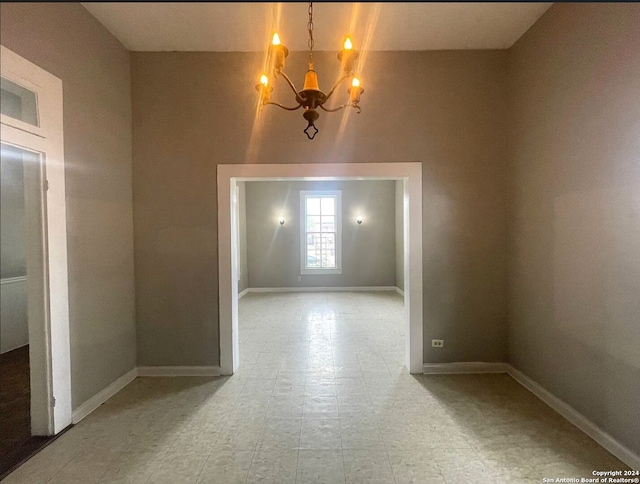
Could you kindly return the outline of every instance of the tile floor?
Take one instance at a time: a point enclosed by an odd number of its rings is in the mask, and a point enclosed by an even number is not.
[[[628,468],[506,375],[410,376],[403,367],[403,299],[395,293],[291,293],[287,294],[249,294],[240,300],[241,369],[234,377],[206,378],[139,378],[9,476],[5,483],[225,483],[449,483],[540,483],[544,477],[590,477],[592,471]]]

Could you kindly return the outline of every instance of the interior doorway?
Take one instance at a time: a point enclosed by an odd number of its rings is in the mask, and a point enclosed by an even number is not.
[[[2,143],[0,154],[1,165],[0,208],[1,285],[0,322],[0,425],[0,474],[7,470],[13,462],[31,451],[42,439],[33,438],[31,411],[32,398],[30,365],[32,360],[37,364],[38,344],[30,345],[29,321],[33,327],[44,319],[45,305],[42,217],[42,170],[41,154],[8,144]],[[34,403],[37,403],[39,388],[34,388]],[[38,422],[34,421],[34,430],[38,433]],[[39,386],[35,377],[33,386]]]
[[[220,314],[220,368],[222,374],[233,374],[239,365],[238,310],[238,237],[237,182],[256,180],[294,180],[309,181],[332,180],[401,180],[403,187],[404,239],[403,262],[404,269],[405,345],[405,365],[411,373],[421,373],[423,364],[422,343],[422,186],[421,163],[355,163],[351,164],[223,165],[218,165],[218,234]]]
[[[1,45],[2,108],[0,120],[2,127],[0,134],[2,146],[1,161],[3,199],[2,228],[2,354],[18,350],[14,358],[2,358],[3,375],[17,376],[13,386],[2,382],[3,404],[11,401],[19,406],[13,413],[7,404],[2,414],[2,424],[16,423],[16,429],[9,434],[2,432],[2,439],[12,435],[14,443],[23,442],[25,436],[29,438],[27,447],[18,451],[17,457],[34,451],[34,438],[52,436],[69,427],[72,417],[69,344],[69,324],[63,136],[62,83],[59,79]],[[3,461],[2,475],[11,463]],[[3,457],[14,454],[3,447]],[[16,390],[16,396],[6,394],[11,389]]]

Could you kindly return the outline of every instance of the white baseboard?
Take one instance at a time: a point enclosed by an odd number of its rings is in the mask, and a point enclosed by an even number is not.
[[[456,362],[452,363],[445,363],[423,364],[423,374],[459,374],[482,373],[507,373],[509,366],[507,363],[495,362]]]
[[[82,420],[139,376],[148,377],[183,376],[221,376],[220,366],[192,366],[172,367],[164,366],[162,367],[137,367],[125,374],[75,409],[72,413],[72,423],[76,424]]]
[[[453,363],[423,364],[423,374],[457,374],[480,373],[506,373],[570,422],[597,442],[608,451],[634,470],[640,470],[640,456],[637,455],[572,407],[554,395],[539,384],[518,370],[508,363],[478,362],[457,362]]]
[[[76,424],[121,390],[135,379],[137,375],[137,369],[134,368],[122,376],[75,409],[72,413],[72,423]]]
[[[145,367],[138,367],[137,375],[141,377],[172,377],[195,376],[221,376],[221,371],[219,366],[147,366]]]
[[[283,287],[261,288],[247,288],[248,292],[262,293],[291,292],[352,292],[385,291],[396,291],[396,286],[355,286],[353,287]]]
[[[533,380],[507,363],[493,362],[457,362],[453,363],[423,364],[423,374],[451,374],[506,373],[578,428],[592,438],[608,451],[634,470],[640,470],[640,457],[569,405],[557,397]],[[182,376],[220,376],[220,366],[158,366],[156,367],[141,367],[135,368],[119,378],[111,384],[75,409],[72,414],[72,422],[76,424],[121,390],[138,376],[155,377]]]
[[[634,470],[640,470],[640,457],[615,439],[610,435],[572,407],[557,397],[533,380],[512,366],[507,364],[509,375],[574,425],[585,433],[597,442],[603,447]]]
[[[395,291],[402,296],[404,296],[404,291],[401,289],[397,287],[395,287]]]
[[[249,288],[246,288],[238,294],[238,299],[242,298],[244,296],[250,292]]]

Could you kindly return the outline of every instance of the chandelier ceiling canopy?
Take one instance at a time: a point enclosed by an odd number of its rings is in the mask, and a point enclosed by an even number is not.
[[[298,91],[294,84],[284,71],[285,60],[289,53],[288,49],[283,45],[277,32],[273,34],[272,41],[268,51],[267,63],[270,76],[264,72],[260,78],[260,82],[256,87],[260,94],[260,101],[261,107],[265,105],[274,105],[286,110],[293,111],[304,107],[303,117],[308,123],[304,131],[309,139],[313,139],[318,132],[314,122],[319,118],[318,108],[328,112],[335,112],[347,107],[353,107],[359,114],[361,110],[359,104],[361,95],[364,91],[360,84],[360,80],[354,76],[354,70],[359,54],[353,48],[353,43],[349,35],[345,38],[342,47],[337,56],[342,68],[342,75],[332,88],[327,94],[320,90],[317,75],[314,68],[313,57],[314,40],[313,35],[313,2],[310,2],[308,12],[308,70],[305,75],[303,89]],[[272,80],[281,76],[284,78],[294,93],[296,106],[288,107],[276,102],[269,101],[273,88],[270,84]],[[351,77],[351,87],[346,90],[349,95],[348,102],[332,109],[325,108],[324,105],[333,94],[335,90],[341,83]]]

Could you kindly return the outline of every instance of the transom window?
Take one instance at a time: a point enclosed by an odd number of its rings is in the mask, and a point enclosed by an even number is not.
[[[341,191],[301,191],[301,274],[341,274],[342,270],[341,261]]]

